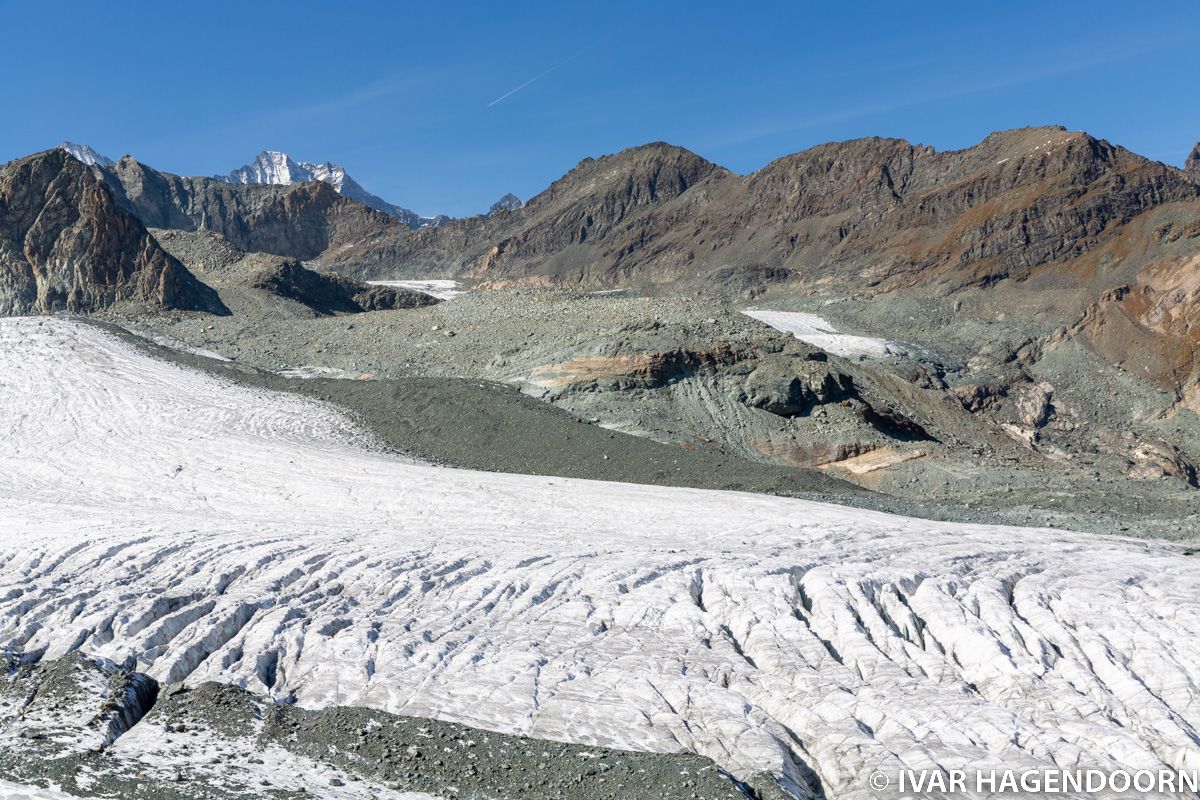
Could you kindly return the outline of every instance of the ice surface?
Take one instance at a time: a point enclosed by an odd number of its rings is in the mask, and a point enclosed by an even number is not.
[[[426,279],[422,280],[389,280],[367,281],[370,285],[404,288],[421,292],[445,300],[451,299],[465,293],[464,290],[459,289],[460,283],[454,280],[438,279]]]
[[[0,780],[0,800],[76,800],[75,796],[53,789],[41,788]]]
[[[0,646],[50,658],[75,649],[137,667],[163,682],[229,681],[305,705],[356,704],[554,739],[648,750],[699,752],[742,776],[770,770],[803,798],[818,781],[828,798],[872,798],[866,779],[873,769],[1047,767],[1200,768],[1200,602],[1200,564],[1176,546],[1078,533],[933,522],[775,497],[455,470],[408,462],[355,445],[349,419],[310,400],[256,391],[150,358],[100,330],[64,319],[0,319]]]
[[[743,313],[776,329],[793,335],[798,339],[835,355],[844,356],[861,355],[879,357],[893,355],[906,356],[906,351],[897,344],[881,338],[857,336],[838,333],[834,327],[821,317],[810,313],[776,311],[764,309],[745,309]]]

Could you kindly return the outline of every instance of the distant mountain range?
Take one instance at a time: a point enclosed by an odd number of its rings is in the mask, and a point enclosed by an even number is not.
[[[444,225],[453,218],[444,215],[424,216],[406,208],[391,203],[368,191],[348,174],[343,166],[329,162],[319,163],[297,161],[287,154],[279,151],[263,150],[253,162],[224,175],[213,176],[217,180],[233,184],[286,186],[315,181],[320,181],[331,185],[338,193],[391,216],[413,229]],[[116,162],[87,145],[67,141],[58,146],[86,165],[112,169]],[[485,216],[489,216],[500,210],[514,210],[522,207],[522,201],[513,194],[508,193],[490,207]]]

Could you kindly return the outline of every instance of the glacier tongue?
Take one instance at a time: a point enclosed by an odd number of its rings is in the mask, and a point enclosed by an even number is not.
[[[799,796],[874,797],[865,779],[875,769],[1050,767],[1200,768],[1200,607],[1194,596],[1200,565],[1173,545],[1057,531],[940,523],[775,497],[452,470],[412,462],[361,448],[354,423],[333,409],[293,396],[255,391],[151,358],[95,327],[60,319],[5,319],[0,328],[0,646],[49,659],[75,650],[135,667],[165,684],[224,680],[310,707],[354,704],[546,738],[664,752],[686,750],[706,755],[742,777],[769,771]]]

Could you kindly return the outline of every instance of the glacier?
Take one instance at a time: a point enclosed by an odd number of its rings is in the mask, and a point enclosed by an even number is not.
[[[442,300],[450,300],[465,293],[459,281],[448,279],[419,279],[415,280],[366,280],[367,285],[403,288],[421,292]]]
[[[261,391],[151,357],[123,336],[67,318],[11,318],[0,321],[0,644],[28,661],[81,652],[138,670],[169,686],[220,680],[308,708],[355,705],[561,741],[707,756],[739,777],[771,773],[794,797],[869,798],[871,772],[928,768],[1200,769],[1200,562],[1179,545],[1063,531],[935,522],[800,500],[757,495],[468,471],[424,464],[385,452],[346,413],[298,396]]]

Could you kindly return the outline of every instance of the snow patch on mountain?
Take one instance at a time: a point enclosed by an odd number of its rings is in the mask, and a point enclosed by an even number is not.
[[[1194,601],[1200,563],[1175,545],[1057,531],[934,522],[777,497],[457,470],[415,463],[356,445],[364,435],[347,416],[308,399],[253,390],[152,358],[95,327],[64,319],[0,319],[0,646],[47,659],[78,650],[142,670],[163,683],[230,682],[308,707],[352,704],[558,740],[708,756],[740,776],[771,771],[798,797],[871,798],[870,773],[924,768],[1200,768],[1200,605]]]
[[[846,357],[861,355],[880,358],[888,356],[908,356],[908,352],[898,344],[882,338],[841,334],[827,321],[821,317],[810,313],[752,309],[744,309],[743,313],[780,331],[792,334],[798,339],[835,355]]]
[[[88,145],[65,141],[59,147],[83,163],[92,166],[98,166],[104,168],[113,166],[115,162],[111,159],[99,153]]]
[[[261,153],[252,163],[216,178],[230,183],[290,185],[318,180],[329,184],[342,195],[390,215],[413,228],[444,224],[449,218],[442,216],[428,217],[390,203],[364,189],[360,184],[348,175],[342,166],[328,162],[320,163],[294,161],[287,153],[267,150]]]

